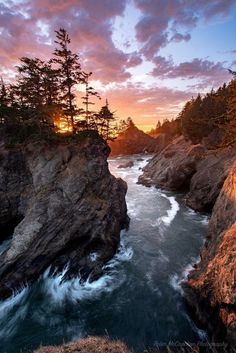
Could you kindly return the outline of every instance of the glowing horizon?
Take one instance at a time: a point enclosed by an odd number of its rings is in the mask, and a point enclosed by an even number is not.
[[[236,0],[213,0],[209,2],[200,0],[196,1],[176,0],[171,1],[157,0],[100,0],[69,0],[63,3],[50,0],[0,0],[0,57],[1,62],[0,75],[7,81],[14,80],[16,72],[14,68],[19,62],[21,56],[37,56],[46,60],[53,52],[55,35],[54,30],[64,26],[71,38],[71,50],[80,53],[83,70],[93,72],[92,84],[102,96],[102,100],[96,103],[95,108],[99,109],[108,98],[111,110],[122,120],[130,116],[138,127],[147,131],[156,125],[157,120],[172,119],[178,114],[186,101],[199,92],[203,93],[230,80],[227,68],[236,69],[236,49],[233,45],[236,32],[235,22],[236,18]]]

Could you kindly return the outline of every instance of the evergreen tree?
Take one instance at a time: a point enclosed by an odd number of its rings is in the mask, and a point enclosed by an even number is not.
[[[228,87],[229,93],[227,109],[224,126],[225,134],[225,143],[230,144],[236,142],[236,72],[230,70],[230,72],[233,76],[233,78]]]
[[[115,121],[114,112],[110,111],[108,102],[106,99],[106,103],[96,115],[96,123],[98,130],[98,131],[103,138],[107,141],[108,140],[114,139],[117,131],[117,126],[115,125]]]
[[[6,120],[8,108],[9,100],[7,89],[5,84],[1,76],[0,89],[0,124],[3,124]]]
[[[84,112],[86,124],[88,129],[96,129],[96,125],[94,117],[94,112],[89,109],[89,106],[95,104],[90,99],[90,97],[97,97],[98,99],[102,99],[101,98],[98,93],[99,92],[96,92],[94,88],[89,85],[89,78],[92,74],[92,72],[88,73],[89,74],[83,73],[83,74],[85,85],[85,96],[82,97],[83,101],[82,103],[85,105],[85,109]]]
[[[59,105],[58,94],[58,88],[57,71],[52,68],[51,63],[47,63],[37,58],[31,58],[23,57],[21,60],[21,65],[17,67],[19,74],[18,82],[13,86],[11,86],[11,96],[15,106],[17,105],[21,113],[22,118],[28,120],[33,120],[36,124],[45,123],[53,125],[54,115],[55,115]]]
[[[54,58],[52,59],[52,63],[56,64],[58,71],[58,75],[60,79],[60,98],[65,115],[69,117],[71,126],[73,131],[75,131],[75,117],[79,112],[76,106],[76,97],[74,91],[76,85],[80,83],[85,83],[84,79],[79,58],[79,56],[71,51],[68,47],[71,41],[68,34],[65,29],[61,28],[57,31],[55,31],[57,40],[54,42],[59,45],[54,52]]]

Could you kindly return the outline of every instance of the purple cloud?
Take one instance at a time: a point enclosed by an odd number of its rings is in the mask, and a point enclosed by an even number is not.
[[[53,49],[53,41],[55,38],[54,30],[63,27],[67,30],[72,40],[73,50],[79,53],[82,58],[86,58],[84,65],[94,72],[94,78],[104,82],[113,81],[119,82],[127,79],[131,76],[125,69],[140,64],[142,58],[138,58],[137,54],[127,54],[115,46],[112,40],[112,22],[116,16],[123,14],[127,0],[104,0],[98,3],[96,0],[70,0],[66,1],[58,0],[35,0],[33,1],[27,1],[17,4],[4,5],[0,3],[0,29],[1,33],[0,42],[0,53],[2,70],[6,70],[10,68],[17,62],[18,58],[24,55],[35,56],[46,58],[50,56]]]
[[[181,30],[191,29],[195,27],[200,19],[207,20],[217,15],[224,16],[228,15],[233,5],[235,5],[235,0],[221,1],[223,0],[213,0],[209,1],[201,0],[197,1],[193,0],[134,0],[136,7],[142,12],[142,16],[136,26],[136,38],[143,46],[143,53],[147,59],[151,60],[159,50],[162,47],[173,41],[175,42],[186,41],[190,40],[190,33],[181,33]]]
[[[179,78],[203,80],[200,87],[198,83],[196,87],[203,89],[202,88],[204,87],[220,85],[221,84],[229,79],[228,75],[228,71],[221,62],[214,63],[214,62],[207,60],[196,58],[191,61],[181,63],[177,65],[174,64],[172,59],[167,60],[166,58],[160,56],[156,56],[153,60],[155,67],[150,74],[161,79],[168,78]]]

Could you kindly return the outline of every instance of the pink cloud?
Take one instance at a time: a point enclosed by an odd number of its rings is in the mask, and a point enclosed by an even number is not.
[[[111,104],[111,109],[116,110],[116,116],[123,119],[130,116],[134,119],[135,123],[141,126],[155,126],[158,119],[171,118],[176,117],[180,110],[180,105],[193,96],[193,91],[183,92],[185,91],[171,89],[166,87],[159,87],[145,88],[141,85],[129,84],[125,86],[122,84],[106,92],[106,96]]]
[[[197,79],[202,79],[205,87],[212,86],[216,86],[221,84],[228,80],[228,72],[221,62],[215,63],[211,61],[196,58],[189,62],[185,62],[175,65],[172,59],[168,60],[160,56],[156,56],[153,60],[155,67],[151,73],[155,77],[162,79],[167,78],[174,78]],[[195,86],[200,88],[199,85]],[[203,88],[202,84],[201,88]]]
[[[224,16],[228,15],[233,5],[235,5],[235,0],[221,1],[223,0],[213,0],[209,1],[201,0],[170,0],[134,0],[136,7],[142,12],[142,16],[136,26],[136,38],[143,46],[143,53],[149,61],[157,54],[161,47],[162,47],[173,41],[178,42],[183,41],[187,41],[191,38],[189,33],[181,33],[179,29],[190,29],[196,26],[200,18],[201,19],[208,20],[208,19],[217,15]]]
[[[175,33],[174,33],[170,40],[170,41],[177,42],[186,41],[186,42],[190,40],[191,38],[190,34],[189,33],[185,34],[182,34],[177,32]]]
[[[0,28],[2,32],[0,39],[0,53],[2,70],[7,70],[17,63],[17,59],[23,55],[36,56],[47,58],[53,50],[53,45],[50,44],[55,37],[54,29],[61,27],[67,29],[72,40],[73,50],[79,52],[82,58],[86,58],[85,68],[89,67],[94,73],[95,78],[105,82],[120,82],[123,80],[127,80],[130,76],[126,69],[141,63],[141,58],[135,53],[127,54],[123,53],[120,49],[116,48],[112,40],[112,21],[115,16],[122,15],[126,4],[126,0],[104,0],[98,4],[96,0],[70,0],[66,1],[56,0],[35,0],[33,1],[26,1],[17,5],[11,4],[11,6],[1,5],[0,20]],[[43,31],[41,31],[37,26],[41,26]]]

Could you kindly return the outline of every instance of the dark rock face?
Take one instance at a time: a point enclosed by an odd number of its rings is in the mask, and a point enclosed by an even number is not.
[[[139,178],[139,183],[149,186],[150,185],[154,185],[157,187],[172,190],[184,190],[189,187],[191,178],[196,171],[197,164],[203,157],[206,149],[201,145],[192,145],[181,136],[172,142],[161,152],[153,157],[153,158],[144,169],[144,173]]]
[[[226,339],[236,344],[236,221],[236,146],[212,150],[208,150],[202,145],[192,145],[180,137],[167,146],[162,152],[154,156],[144,169],[143,175],[139,178],[139,182],[149,185],[153,185],[167,189],[176,190],[183,190],[186,186],[188,192],[186,198],[187,205],[198,211],[213,211],[211,217],[204,247],[201,253],[201,260],[199,264],[195,265],[194,270],[189,274],[188,281],[183,285],[187,303],[196,319],[211,331],[214,339],[219,340]]]
[[[236,159],[236,151],[235,147],[215,150],[207,150],[202,144],[193,145],[181,136],[173,141],[160,153],[154,156],[144,169],[144,173],[139,178],[139,183],[149,186],[153,185],[160,188],[177,191],[188,191],[186,198],[186,204],[190,207],[197,211],[211,211],[220,192],[224,182],[228,174],[230,166]]]
[[[100,140],[87,139],[78,145],[32,145],[14,150],[7,150],[3,148],[0,152],[0,192],[0,227],[15,217],[20,216],[24,218],[15,229],[10,249],[0,256],[0,297],[9,297],[12,293],[12,289],[17,289],[23,283],[30,283],[37,279],[49,265],[60,270],[69,262],[69,268],[65,276],[68,277],[80,274],[83,279],[88,277],[95,278],[101,275],[103,264],[111,258],[116,251],[119,242],[120,230],[127,225],[127,213],[125,199],[127,187],[125,182],[112,176],[108,169],[107,158],[109,150],[106,144]],[[90,255],[96,251],[95,259]]]
[[[5,150],[2,146],[0,154],[0,198],[1,202],[0,209],[0,223],[2,231],[1,230],[0,239],[4,237],[5,232],[4,230],[9,227],[12,222],[14,223],[21,219],[25,211],[27,203],[27,198],[26,194],[31,193],[32,189],[32,177],[30,172],[27,166],[27,162],[24,155],[21,151],[17,150]]]
[[[121,169],[124,168],[130,168],[134,166],[134,163],[131,161],[128,162],[120,165],[117,167]]]
[[[225,180],[229,173],[230,168],[236,159],[236,152],[235,148],[226,148],[216,151],[208,151],[205,157],[198,163],[196,172],[193,176],[191,180],[189,192],[186,198],[186,204],[190,207],[197,211],[211,211],[214,205],[221,190]]]
[[[216,337],[226,338],[236,344],[236,244],[236,161],[231,168],[228,176],[224,183],[223,187],[213,209],[213,212],[210,221],[205,244],[201,254],[201,261],[189,275],[188,280],[184,285],[187,301],[195,316],[209,328]]]
[[[128,129],[123,132],[117,137],[115,141],[110,142],[109,145],[111,149],[111,154],[114,155],[120,155],[118,154],[127,155],[143,153],[152,153],[157,152],[163,149],[167,145],[170,140],[170,136],[166,134],[161,134],[156,138],[152,137],[140,130],[134,125],[131,125]]]

